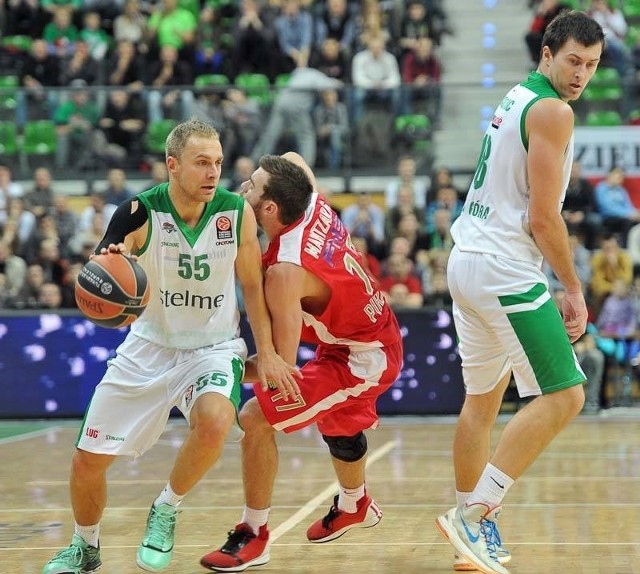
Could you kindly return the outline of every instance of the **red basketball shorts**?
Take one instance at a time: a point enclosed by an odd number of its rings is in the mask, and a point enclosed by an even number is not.
[[[376,410],[376,399],[393,384],[399,375],[403,358],[401,342],[393,346],[355,351],[346,347],[333,347],[317,346],[316,357],[301,368],[304,378],[297,381],[302,395],[296,400],[285,401],[278,390],[262,391],[259,383],[254,384],[254,392],[268,421],[277,430],[292,432],[315,422],[323,436],[352,436],[363,430],[377,427],[379,421]]]

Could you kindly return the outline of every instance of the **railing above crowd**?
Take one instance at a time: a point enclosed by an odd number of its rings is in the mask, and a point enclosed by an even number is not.
[[[233,83],[221,73],[198,76],[194,85],[130,89],[89,86],[77,79],[67,87],[31,90],[14,85],[5,76],[0,87],[0,155],[3,163],[10,165],[17,179],[28,179],[35,166],[45,165],[68,178],[85,178],[94,174],[98,177],[108,168],[122,168],[134,175],[148,170],[153,161],[163,158],[166,136],[178,122],[194,116],[213,124],[220,132],[226,160],[231,164],[240,156],[258,157],[263,154],[296,149],[317,169],[325,172],[345,170],[375,174],[393,173],[399,155],[414,154],[424,174],[429,172],[435,159],[434,130],[440,127],[438,93],[401,85],[376,98],[354,87],[341,85],[319,89],[306,89],[299,84],[314,80],[312,70],[280,75],[273,86],[263,74],[243,74]]]

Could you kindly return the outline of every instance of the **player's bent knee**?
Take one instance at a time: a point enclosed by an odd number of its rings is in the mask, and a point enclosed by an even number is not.
[[[72,459],[72,471],[78,475],[93,475],[105,472],[115,459],[116,456],[94,453],[77,448]]]
[[[344,462],[356,462],[366,455],[367,449],[367,439],[362,431],[357,434],[352,436],[329,436],[323,435],[323,440],[327,443],[330,452],[333,457]]]
[[[239,413],[239,420],[242,427],[245,431],[250,431],[256,428],[261,428],[266,426],[270,427],[271,426],[267,420],[263,412],[257,399],[254,397],[246,402]]]

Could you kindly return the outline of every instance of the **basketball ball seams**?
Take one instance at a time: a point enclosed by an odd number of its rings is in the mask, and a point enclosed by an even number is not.
[[[85,263],[77,278],[75,286],[75,297],[79,308],[85,317],[99,326],[110,328],[117,328],[129,325],[142,314],[150,298],[150,290],[144,269],[133,259],[118,253],[99,254]]]
[[[106,294],[114,301],[124,305],[141,306],[143,294],[138,296],[137,285],[138,281],[135,273],[128,260],[129,267],[131,271],[131,277],[121,278],[115,274],[119,271],[106,266],[103,266],[91,259],[81,271],[78,280],[80,284],[84,286],[90,291],[90,287],[87,283],[93,284],[97,288],[103,289],[103,284],[105,287],[110,284],[112,291]],[[102,278],[106,270],[109,277],[108,281]],[[133,288],[130,290],[126,287]]]

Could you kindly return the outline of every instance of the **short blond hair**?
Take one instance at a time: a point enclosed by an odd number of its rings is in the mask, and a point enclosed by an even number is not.
[[[165,152],[167,159],[169,156],[180,159],[182,155],[190,137],[193,136],[214,139],[220,142],[220,134],[212,125],[197,118],[192,118],[187,121],[181,123],[174,127],[167,137],[165,145]]]

